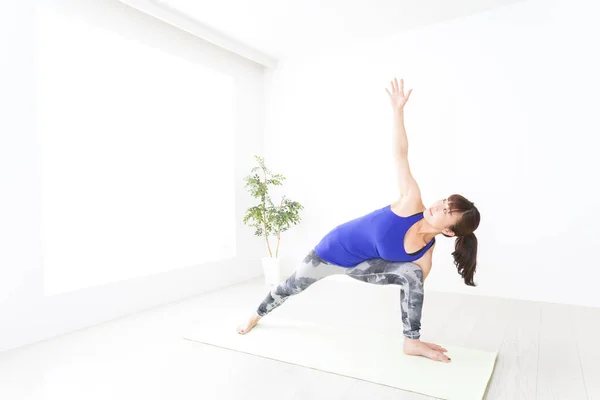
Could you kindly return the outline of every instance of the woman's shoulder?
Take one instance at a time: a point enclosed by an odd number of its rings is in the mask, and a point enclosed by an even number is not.
[[[422,201],[423,200],[419,197],[401,196],[392,203],[391,204],[391,210],[396,214],[403,217],[407,217],[415,214],[421,212],[423,212],[426,208]]]

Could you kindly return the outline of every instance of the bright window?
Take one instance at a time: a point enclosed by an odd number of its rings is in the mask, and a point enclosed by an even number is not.
[[[148,45],[51,9],[39,8],[37,15],[37,126],[42,188],[42,230],[45,296],[215,261],[235,256],[234,166],[233,101],[234,83],[232,77]]]

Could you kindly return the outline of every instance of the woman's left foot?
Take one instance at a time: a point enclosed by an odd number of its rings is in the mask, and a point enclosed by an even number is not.
[[[254,314],[248,321],[246,324],[241,324],[243,325],[238,326],[237,331],[240,334],[245,334],[247,333],[254,328],[258,322],[261,318],[261,317],[256,314]]]

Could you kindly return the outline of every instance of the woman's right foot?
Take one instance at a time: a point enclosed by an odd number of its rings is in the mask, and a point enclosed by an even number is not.
[[[239,326],[238,325],[237,332],[240,334],[245,334],[247,333],[254,328],[258,322],[258,321],[262,318],[256,314],[254,314],[248,321],[248,322]]]

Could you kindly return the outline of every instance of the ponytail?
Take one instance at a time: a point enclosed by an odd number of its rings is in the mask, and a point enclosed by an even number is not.
[[[454,264],[456,265],[458,272],[463,278],[466,285],[473,286],[478,286],[472,281],[476,270],[476,262],[478,242],[474,233],[462,236],[458,236],[455,242],[455,251],[451,254],[454,258]]]
[[[455,245],[455,250],[452,255],[459,274],[463,278],[466,285],[471,286],[476,286],[473,280],[476,268],[476,260],[477,256],[478,240],[473,232],[478,228],[480,221],[480,214],[475,204],[459,194],[453,194],[448,199],[451,212],[456,212],[461,213],[460,219],[453,225],[449,228],[454,234],[456,238]],[[452,237],[445,234],[443,234],[448,237]]]

